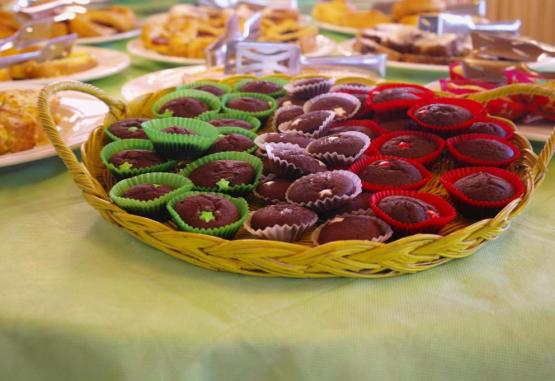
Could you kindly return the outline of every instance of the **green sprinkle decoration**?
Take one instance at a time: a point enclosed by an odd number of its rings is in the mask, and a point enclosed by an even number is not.
[[[230,182],[227,180],[222,178],[216,183],[219,189],[221,190],[225,190],[229,189],[230,185]]]
[[[157,189],[162,185],[159,184],[152,184],[155,189]]]
[[[200,214],[199,218],[203,221],[207,223],[215,219],[213,212],[209,211],[202,211]]]
[[[120,165],[119,165],[118,169],[122,171],[126,171],[131,169],[133,166],[134,165],[126,161]]]
[[[139,130],[139,128],[134,126],[131,127],[130,128],[129,126],[128,131],[133,132],[135,132]]]

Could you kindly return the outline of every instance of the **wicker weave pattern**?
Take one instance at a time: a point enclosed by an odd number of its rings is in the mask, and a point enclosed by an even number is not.
[[[82,148],[83,164],[79,163],[72,152],[63,142],[54,125],[48,106],[48,99],[55,93],[65,90],[74,90],[92,94],[108,104],[110,111],[105,121],[106,125],[124,117],[148,115],[151,103],[170,90],[143,96],[126,105],[111,98],[93,86],[77,82],[60,82],[47,87],[42,91],[39,101],[39,112],[42,123],[49,137],[87,201],[107,220],[122,227],[138,239],[170,255],[203,268],[251,275],[308,278],[339,277],[368,278],[379,278],[423,271],[445,263],[453,259],[466,257],[477,251],[483,243],[496,237],[509,227],[510,220],[521,211],[528,202],[535,188],[544,178],[546,169],[555,149],[555,129],[539,157],[534,154],[528,141],[518,134],[513,141],[522,149],[522,157],[512,169],[525,181],[526,191],[522,198],[514,201],[493,218],[479,221],[469,225],[463,221],[452,224],[439,235],[421,234],[408,237],[386,244],[363,241],[341,241],[315,247],[309,245],[250,239],[227,240],[215,237],[178,231],[172,226],[127,213],[111,202],[106,191],[113,183],[111,176],[99,159],[99,151],[106,141],[101,125],[94,131]],[[468,97],[483,103],[502,96],[517,94],[536,94],[555,98],[555,88],[548,86],[513,85],[474,95]],[[436,179],[426,186],[426,191],[444,195],[444,191]],[[228,82],[238,80],[232,77]]]

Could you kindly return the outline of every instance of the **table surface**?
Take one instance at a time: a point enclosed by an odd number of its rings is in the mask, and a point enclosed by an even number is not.
[[[117,227],[107,223],[85,202],[58,157],[0,170],[0,379],[13,380],[236,380],[247,381],[300,380],[506,380],[546,380],[555,378],[555,173],[551,173],[524,212],[501,238],[489,243],[475,255],[419,274],[383,280],[326,279],[322,280],[264,279],[207,271],[179,261],[141,243]],[[125,81],[145,73],[170,67],[134,58],[132,66],[122,74],[92,82],[116,95]],[[431,78],[395,74],[389,78],[428,82]],[[106,45],[123,50],[124,42]],[[555,162],[548,167],[555,172]]]

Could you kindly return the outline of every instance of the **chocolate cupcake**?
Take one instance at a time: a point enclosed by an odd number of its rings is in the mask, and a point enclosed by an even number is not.
[[[276,99],[277,106],[280,107],[298,106],[302,107],[306,101],[305,99],[301,99],[293,98],[290,96],[286,96],[281,98]]]
[[[376,87],[369,95],[367,101],[370,108],[375,112],[381,115],[385,115],[400,111],[405,111],[410,107],[424,100],[434,98],[434,93],[430,90],[422,86],[417,85],[400,83],[401,84],[387,84]]]
[[[364,214],[369,215],[374,214],[370,207],[370,197],[372,193],[363,190],[359,195],[350,200],[342,206],[336,209],[331,212],[331,216],[340,216],[346,214]]]
[[[225,111],[231,111],[238,112],[259,118],[265,118],[271,115],[276,107],[276,102],[271,96],[255,93],[231,93],[223,97],[223,107]]]
[[[288,96],[295,99],[299,99],[306,100],[321,94],[327,93],[331,88],[334,82],[333,79],[321,77],[314,77],[310,78],[301,79],[291,82],[284,86]]]
[[[371,156],[362,159],[354,163],[349,169],[360,177],[363,189],[370,191],[378,191],[390,189],[418,189],[425,185],[432,177],[431,173],[418,163],[408,159],[398,158],[387,156]]]
[[[470,218],[482,218],[493,217],[504,207],[524,193],[525,187],[522,181],[513,173],[502,169],[491,167],[475,167],[473,168],[463,168],[450,171],[443,174],[441,178],[442,183],[449,193],[457,208],[461,213]]]
[[[440,197],[427,193],[415,192],[398,190],[396,191],[385,191],[374,194],[371,198],[371,206],[376,216],[388,223],[392,227],[394,231],[400,234],[413,234],[425,232],[436,232],[453,220],[456,216],[456,212],[450,204]]]
[[[344,93],[330,93],[326,94],[323,94],[313,98],[306,102],[303,108],[306,113],[317,111],[332,111],[335,115],[335,120],[339,121],[348,119],[354,116],[359,110],[361,106],[359,99],[352,95]]]
[[[260,128],[261,124],[260,120],[254,117],[245,114],[241,112],[227,112],[223,113],[215,114],[210,114],[202,116],[197,118],[208,123],[218,128],[228,127],[232,127],[241,128],[255,132]]]
[[[313,157],[303,149],[295,145],[284,143],[276,143],[274,144],[266,144],[265,148],[271,165],[272,173],[283,176],[293,178],[319,172],[327,171],[327,167],[324,163]]]
[[[520,151],[518,147],[501,138],[490,135],[478,134],[467,134],[448,139],[447,143],[447,147],[451,155],[461,164],[470,165],[504,167],[517,160],[520,155]]]
[[[485,118],[475,122],[468,128],[467,133],[476,133],[496,136],[502,138],[507,139],[511,138],[514,134],[514,129],[509,121],[496,118]]]
[[[351,164],[363,154],[368,148],[370,144],[370,140],[367,135],[356,132],[343,132],[322,137],[311,142],[306,149],[311,155],[329,165],[347,165]]]
[[[221,107],[219,99],[215,96],[203,91],[190,89],[188,90],[178,90],[165,95],[160,98],[153,104],[152,109],[153,113],[158,117],[172,117],[192,118],[211,113],[215,113],[219,111]]]
[[[429,164],[434,162],[441,154],[445,146],[445,141],[436,135],[422,132],[410,131],[404,132],[400,132],[392,133],[383,135],[372,142],[371,148],[379,154],[407,158],[412,159],[422,164]]]
[[[288,106],[284,106],[277,109],[274,114],[272,122],[273,127],[277,130],[278,126],[283,123],[288,122],[303,114],[304,114],[303,108],[301,106],[292,105]]]
[[[179,87],[178,90],[187,89],[193,89],[207,92],[218,97],[220,97],[231,91],[231,88],[226,84],[214,81],[195,81],[197,82],[190,83]]]
[[[246,129],[252,129],[252,125],[248,122],[243,120],[234,119],[230,119],[229,118],[225,119],[215,119],[210,121],[209,123],[214,126],[217,127],[234,127]]]
[[[241,152],[220,152],[205,156],[187,165],[181,172],[182,175],[189,178],[193,183],[196,189],[206,191],[216,191],[226,193],[236,194],[249,192],[256,187],[262,170],[262,163],[258,157]]]
[[[115,184],[112,188],[109,193],[110,198],[121,208],[133,214],[139,215],[161,221],[165,221],[170,218],[166,208],[167,203],[177,192],[190,190],[193,187],[191,181],[177,174],[171,173],[148,173],[123,180]]]
[[[260,149],[265,150],[265,145],[269,143],[285,143],[295,145],[301,148],[306,148],[313,139],[308,136],[302,134],[294,133],[268,133],[257,136],[255,143]]]
[[[248,216],[248,204],[243,198],[234,198],[224,194],[201,192],[186,192],[178,194],[168,202],[168,209],[172,218],[180,229],[187,232],[197,233],[217,236],[225,238],[231,238],[242,225]]]
[[[298,204],[322,212],[331,210],[340,207],[361,193],[361,183],[359,178],[351,172],[340,170],[315,173],[301,177],[291,184],[286,193],[286,199],[290,202]]]
[[[327,132],[334,118],[334,113],[330,111],[320,111],[308,112],[278,126],[278,130],[281,132],[303,134],[312,137],[317,137],[324,136]]]
[[[408,114],[411,119],[417,123],[420,127],[435,133],[445,136],[459,133],[467,129],[477,118],[481,117],[485,110],[483,105],[477,102],[468,99],[448,98],[439,98],[416,104],[409,109]]]
[[[328,131],[328,134],[334,134],[344,132],[349,132],[349,131],[362,133],[366,135],[371,139],[373,139],[385,133],[375,122],[370,120],[365,120],[353,119],[351,120],[343,121],[334,123]]]
[[[149,120],[145,118],[128,118],[116,122],[112,124],[104,130],[111,140],[130,139],[147,139],[147,137],[141,126],[142,123]]]
[[[393,232],[391,228],[385,221],[373,216],[350,214],[336,217],[328,221],[316,230],[313,235],[313,242],[318,245],[336,241],[355,240],[367,240],[377,242],[385,242],[392,236]]]
[[[242,152],[253,153],[257,148],[253,140],[258,136],[256,134],[241,128],[220,128],[219,131],[223,134],[217,138],[207,152],[208,154],[220,152],[229,152],[233,151]]]
[[[277,97],[282,96],[285,92],[283,85],[287,82],[279,79],[271,78],[266,78],[268,79],[260,80],[247,79],[239,82],[235,85],[235,89],[237,92],[250,93],[258,93],[268,95],[273,97]]]
[[[301,206],[293,204],[282,203],[264,207],[252,213],[250,217],[245,223],[245,229],[255,236],[267,239],[280,241],[291,242],[298,240],[309,229],[315,225],[318,219],[317,214],[310,210]]]
[[[257,187],[253,192],[255,196],[262,200],[271,203],[287,202],[286,201],[285,195],[288,188],[293,182],[294,180],[271,175],[265,177],[261,179]]]
[[[100,155],[102,162],[110,171],[115,176],[120,179],[151,172],[163,172],[171,169],[176,166],[176,161],[168,161],[155,152],[153,144],[150,141],[141,139],[125,139],[110,143],[102,148]]]

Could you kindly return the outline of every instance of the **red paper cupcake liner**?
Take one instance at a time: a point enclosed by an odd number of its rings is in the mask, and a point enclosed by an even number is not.
[[[446,143],[447,149],[452,157],[460,164],[470,166],[482,166],[505,167],[518,159],[521,154],[520,149],[514,144],[503,138],[485,134],[466,134],[457,136],[447,139]],[[513,156],[509,159],[496,161],[490,160],[481,160],[470,157],[461,153],[455,146],[460,142],[466,140],[471,140],[473,139],[479,139],[494,140],[509,146],[513,152]]]
[[[495,116],[504,118],[512,120],[516,120],[524,116],[526,112],[525,107],[521,104],[512,100],[508,98],[500,98],[489,101],[486,106],[488,114]]]
[[[493,123],[499,126],[505,131],[506,135],[502,137],[501,136],[479,133],[481,134],[491,136],[499,137],[503,139],[507,140],[513,137],[515,133],[515,129],[513,124],[508,120],[504,118],[500,117],[493,117],[489,116],[487,117],[479,118],[473,122],[475,123],[480,122]]]
[[[467,167],[449,171],[443,174],[440,179],[442,184],[446,189],[451,197],[454,204],[459,211],[464,215],[471,218],[486,218],[495,216],[498,212],[511,202],[524,194],[525,186],[521,179],[510,171],[494,167]],[[495,201],[485,201],[475,200],[467,196],[453,185],[460,179],[469,175],[481,172],[488,173],[499,177],[505,180],[511,184],[514,190],[514,195],[506,199]]]
[[[370,199],[370,204],[372,209],[378,218],[380,218],[389,224],[397,234],[410,235],[420,233],[435,233],[449,223],[456,217],[457,213],[451,204],[441,197],[428,193],[400,190],[393,190],[389,191],[385,191],[373,194]],[[430,218],[422,222],[409,224],[401,222],[391,217],[379,208],[378,204],[384,198],[390,196],[403,196],[412,197],[429,204],[433,206],[437,209],[439,216]]]
[[[449,98],[436,98],[434,99],[421,102],[414,105],[408,110],[407,115],[422,128],[429,131],[437,134],[441,136],[452,136],[461,133],[471,125],[479,118],[483,117],[485,113],[485,106],[478,102],[469,99]],[[464,122],[447,126],[439,126],[427,123],[422,121],[415,116],[415,112],[419,109],[430,104],[447,104],[462,107],[469,111],[474,116]]]
[[[416,158],[408,158],[423,165],[427,165],[436,161],[443,151],[445,147],[445,141],[440,137],[434,134],[418,131],[398,131],[385,134],[376,139],[373,140],[371,146],[372,151],[379,155],[383,154],[380,151],[382,146],[388,141],[393,138],[400,136],[417,136],[421,137],[426,138],[435,142],[437,147],[436,150],[429,154]]]
[[[388,131],[382,128],[375,122],[371,120],[359,119],[350,119],[350,120],[335,122],[332,124],[330,129],[327,134],[332,134],[335,127],[354,126],[361,126],[366,128],[369,130],[377,137],[386,133],[388,133]]]
[[[431,180],[433,176],[424,166],[417,162],[409,159],[384,155],[376,155],[372,156],[365,156],[354,163],[348,170],[358,175],[365,167],[374,162],[380,160],[399,160],[407,162],[411,164],[417,168],[423,178],[415,183],[401,185],[399,186],[374,184],[369,183],[361,179],[363,189],[372,192],[377,192],[389,190],[416,190],[421,188]]]
[[[413,84],[403,83],[392,83],[378,86],[372,91],[369,94],[366,106],[371,110],[379,114],[386,113],[396,110],[405,110],[418,103],[428,100],[433,99],[435,96],[434,92],[425,87]],[[421,93],[413,93],[420,98],[416,100],[409,100],[403,99],[399,100],[395,100],[377,103],[373,103],[373,97],[385,89],[398,88],[403,87],[418,89]]]

